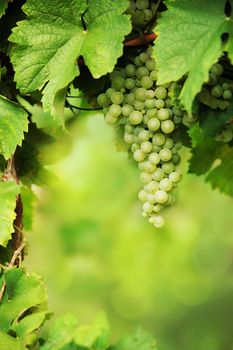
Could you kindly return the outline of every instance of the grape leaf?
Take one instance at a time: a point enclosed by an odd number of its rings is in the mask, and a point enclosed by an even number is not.
[[[158,37],[155,43],[154,50],[154,54],[156,57],[159,71],[158,78],[158,83],[161,84],[172,81],[176,81],[186,74],[188,74],[180,95],[180,100],[188,112],[191,113],[193,101],[198,92],[200,92],[202,84],[208,80],[208,72],[210,68],[218,59],[225,50],[229,52],[229,56],[233,63],[233,39],[232,41],[233,30],[232,17],[227,17],[224,12],[225,5],[225,1],[213,0],[197,0],[191,3],[189,0],[167,0],[166,2],[168,9],[162,15],[156,30]],[[222,42],[222,35],[225,33],[230,33],[226,47]]]
[[[199,113],[198,113],[200,120],[200,126],[202,127],[203,131],[205,137],[209,137],[214,136],[217,134],[221,133],[226,125],[229,121],[233,120],[233,103],[231,103],[227,109],[223,111],[215,110],[210,109],[202,105],[200,105]]]
[[[229,105],[229,101],[226,100],[213,97],[209,91],[207,89],[203,88],[201,92],[199,93],[197,97],[200,102],[208,106],[212,109],[216,109],[219,108],[223,110],[225,110]]]
[[[128,8],[128,0],[101,0],[91,1],[88,8],[85,0],[72,0],[68,1],[56,0],[46,1],[28,0],[22,8],[28,17],[26,20],[20,21],[9,39],[16,44],[11,53],[11,60],[14,66],[17,86],[23,94],[43,89],[43,103],[45,111],[52,109],[54,115],[54,104],[64,105],[64,92],[67,86],[79,73],[77,62],[78,56],[83,56],[88,67],[95,79],[113,70],[118,57],[122,55],[123,47],[122,42],[125,35],[129,33],[131,29],[130,17],[122,13]]]
[[[74,315],[70,314],[67,314],[62,316],[55,320],[50,329],[48,339],[46,343],[41,348],[41,350],[60,350],[67,345],[68,345],[73,341],[74,333],[77,327],[77,319]]]
[[[25,110],[17,104],[11,101],[0,95],[0,107],[1,111],[0,120],[0,153],[2,153],[5,159],[9,159],[15,151],[17,145],[21,145],[24,137],[24,132],[28,131],[28,123],[27,114]]]
[[[228,147],[221,158],[221,162],[220,165],[215,168],[207,175],[206,180],[206,181],[211,183],[213,189],[218,188],[219,188],[221,192],[222,192],[231,196],[233,196],[233,183],[232,179],[233,169],[233,149],[232,147]]]
[[[100,313],[100,314],[96,316],[91,325],[81,326],[76,330],[76,333],[74,339],[75,342],[78,346],[92,349],[101,350],[107,349],[110,332],[108,322],[104,313]]]
[[[0,0],[0,17],[2,17],[5,13],[5,11],[8,5],[8,0]]]
[[[5,273],[6,291],[5,289],[4,297],[0,305],[0,330],[6,332],[11,329],[11,325],[13,321],[14,321],[24,314],[25,312],[33,307],[35,312],[46,303],[47,297],[45,289],[40,277],[35,274],[28,274],[22,269],[15,268],[7,271]]]
[[[0,245],[6,248],[7,242],[11,239],[11,235],[14,231],[13,223],[16,216],[15,210],[16,204],[16,196],[19,194],[20,190],[20,186],[15,184],[14,182],[9,181],[7,182],[0,182]]]
[[[124,338],[116,345],[111,347],[110,349],[113,350],[139,350],[137,349],[144,350],[157,350],[157,343],[154,337],[149,333],[140,328],[138,328],[134,333]]]
[[[1,331],[0,332],[0,350],[22,350],[22,348],[19,340],[15,338],[14,338],[7,334]]]
[[[203,129],[202,129],[197,125],[190,130],[189,134],[192,140],[193,147],[191,159],[189,161],[189,173],[192,173],[196,175],[206,175],[205,180],[206,182],[210,182],[213,188],[219,188],[220,191],[228,195],[233,196],[233,184],[232,180],[233,166],[233,147],[231,147],[227,144],[222,142],[218,142],[212,138],[205,138]]]

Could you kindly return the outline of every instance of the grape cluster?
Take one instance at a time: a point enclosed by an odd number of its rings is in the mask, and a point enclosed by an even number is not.
[[[155,3],[148,0],[130,0],[128,9],[127,9],[126,13],[131,15],[131,17],[132,23],[134,27],[144,29],[152,19],[154,15],[154,11],[156,7]]]
[[[232,86],[227,82],[223,79],[222,75],[224,71],[223,66],[219,63],[215,63],[211,68],[209,73],[209,77],[208,86],[210,90],[211,96],[219,100],[232,101],[233,97],[232,90]],[[227,143],[233,140],[233,134],[232,125],[231,123],[228,125],[226,125],[222,132],[215,137],[216,140],[219,141]],[[227,108],[228,104],[227,105],[226,103],[225,108]]]
[[[132,64],[129,64],[123,69],[116,70],[110,74],[111,83],[111,87],[107,89],[105,93],[100,94],[97,99],[98,104],[103,107],[106,121],[111,124],[116,123],[119,127],[123,128],[124,134],[124,140],[128,147],[129,152],[137,163],[140,171],[140,179],[143,184],[143,188],[139,192],[138,197],[143,203],[143,215],[148,217],[150,222],[157,228],[164,226],[164,219],[160,212],[164,207],[174,203],[175,199],[173,192],[181,178],[180,169],[176,167],[180,164],[180,157],[178,152],[183,144],[173,136],[177,125],[182,122],[183,117],[183,113],[181,109],[173,105],[169,94],[174,87],[174,83],[159,86],[156,84],[158,72],[157,73],[155,61],[151,56],[151,48],[148,48],[146,52],[142,52],[139,56],[135,57]]]
[[[211,95],[216,98],[221,98],[225,100],[230,100],[232,97],[232,93],[230,85],[228,83],[224,82],[221,83],[221,76],[223,72],[223,66],[219,63],[215,63],[211,68],[209,74],[209,80],[208,85],[212,86],[211,87]]]

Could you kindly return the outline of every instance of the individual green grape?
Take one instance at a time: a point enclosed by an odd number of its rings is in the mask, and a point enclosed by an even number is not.
[[[145,103],[144,102],[135,100],[133,104],[134,109],[138,111],[142,111],[145,107]]]
[[[153,152],[151,153],[150,153],[149,157],[149,161],[154,164],[156,165],[160,163],[160,157],[158,153]]]
[[[148,129],[151,131],[157,131],[160,127],[160,121],[156,118],[151,118],[150,120],[149,118],[147,125],[148,125]]]
[[[162,179],[159,183],[159,188],[164,191],[169,192],[172,188],[173,187],[172,182],[170,179],[166,178]]]
[[[142,52],[139,56],[139,58],[142,63],[146,63],[149,59],[148,55],[144,52]]]
[[[166,162],[170,160],[171,160],[172,156],[172,154],[171,150],[167,148],[164,148],[160,150],[159,154],[161,161]]]
[[[134,159],[138,162],[142,162],[145,158],[145,153],[140,149],[139,149],[135,151],[133,155]]]
[[[127,77],[132,78],[134,77],[136,73],[136,69],[134,65],[132,64],[128,64],[125,68],[125,72]]]
[[[148,141],[144,141],[146,142],[142,142],[141,146],[141,150],[145,153],[150,153],[152,150],[152,143]]]
[[[148,109],[154,109],[155,107],[155,99],[151,98],[153,99],[148,99],[148,97],[145,101],[145,107]]]
[[[119,89],[124,88],[125,82],[123,77],[119,75],[115,76],[112,79],[112,87],[116,90],[121,90]]]
[[[159,86],[161,87],[157,87],[155,90],[155,97],[159,99],[165,99],[167,95],[167,93],[166,88]]]
[[[149,72],[147,68],[143,66],[138,68],[137,67],[136,74],[137,78],[140,80],[145,76],[149,76]]]
[[[155,61],[152,59],[148,59],[145,64],[145,67],[150,71],[154,71],[155,67]],[[153,81],[152,77],[151,78]]]
[[[102,107],[106,107],[110,105],[111,102],[108,96],[106,95],[108,94],[103,93],[101,94],[97,97],[97,101],[98,105]]]
[[[109,112],[112,116],[117,117],[121,115],[121,106],[120,106],[116,104],[112,104],[109,109]]]
[[[145,101],[147,93],[147,90],[144,88],[137,88],[135,91],[135,99],[139,101]]]
[[[153,80],[148,76],[143,76],[141,80],[141,86],[146,89],[150,89],[153,85]]]
[[[116,123],[118,119],[117,117],[113,115],[109,112],[107,112],[105,116],[105,119],[107,123],[112,124]]]
[[[111,100],[113,104],[115,104],[120,105],[124,100],[124,94],[123,96],[122,92],[116,91],[112,93],[111,96]]]
[[[152,174],[146,173],[148,172],[142,171],[144,172],[141,172],[139,176],[141,181],[141,182],[145,183],[145,184],[150,182],[152,179]]]
[[[175,172],[171,172],[169,175],[169,179],[174,183],[176,183],[180,181],[180,174],[178,172],[174,171]]]
[[[152,175],[152,179],[158,182],[162,180],[164,177],[164,172],[161,168],[157,168]]]
[[[161,108],[158,112],[158,118],[162,121],[166,120],[170,118],[170,111],[169,109]]]
[[[138,139],[140,142],[144,142],[149,140],[150,138],[150,133],[149,131],[144,129],[145,130],[141,130],[138,135]]]
[[[148,8],[149,6],[149,0],[136,0],[136,5],[137,9],[142,10],[144,10]]]
[[[134,89],[135,85],[135,80],[131,78],[127,78],[125,82],[125,88],[129,90],[130,90]]]
[[[164,108],[165,104],[164,100],[160,99],[156,99],[158,100],[155,100],[155,106],[157,109],[161,109]]]
[[[132,106],[128,104],[124,104],[121,109],[121,112],[123,116],[128,117],[133,110],[133,107]]]
[[[166,121],[162,121],[161,125],[161,129],[165,134],[169,134],[173,132],[174,131],[174,127],[175,127],[173,122],[171,121],[173,120],[164,120]]]
[[[165,143],[166,139],[165,135],[161,133],[156,133],[153,137],[152,141],[155,145],[160,146],[161,146]]]
[[[144,190],[140,190],[138,194],[138,197],[140,201],[145,202],[147,199],[148,194],[146,190],[142,189]]]
[[[221,76],[223,72],[223,68],[221,64],[219,63],[214,64],[211,68],[210,71],[210,72],[215,74],[217,76]]]
[[[221,86],[220,85],[216,85],[212,87],[211,91],[211,95],[214,97],[218,98],[222,96],[223,92],[223,90]]]
[[[223,93],[222,97],[227,100],[230,100],[232,97],[232,92],[230,90],[226,89],[227,90],[223,91]]]
[[[155,197],[155,201],[160,204],[162,204],[166,203],[168,199],[168,195],[166,191],[162,190],[158,190],[157,192],[156,190]]]
[[[169,174],[173,172],[175,168],[174,164],[171,162],[167,162],[163,164],[162,165],[162,170],[165,172],[163,173]]]
[[[134,125],[140,124],[142,122],[143,116],[141,112],[139,111],[134,111],[130,113],[129,117],[129,121]]]

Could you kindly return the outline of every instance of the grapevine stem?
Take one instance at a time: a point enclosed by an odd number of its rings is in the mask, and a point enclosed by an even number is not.
[[[7,267],[8,270],[13,268],[17,259],[20,258],[22,252],[25,246],[25,241],[23,241],[19,247],[14,251],[13,255],[9,264]],[[0,303],[2,299],[6,288],[6,283],[5,280],[0,291]]]
[[[73,108],[78,110],[89,111],[102,110],[102,107],[92,108],[88,108],[75,106],[71,104],[67,101],[66,100],[68,107]]]

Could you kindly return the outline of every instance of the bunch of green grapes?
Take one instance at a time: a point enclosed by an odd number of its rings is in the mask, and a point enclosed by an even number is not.
[[[130,0],[129,6],[127,11],[126,12],[126,13],[131,15],[132,22],[133,26],[137,28],[144,29],[152,19],[155,13],[156,7],[157,7],[155,2],[147,0]]]
[[[143,207],[142,214],[150,219],[148,221],[158,228],[164,226],[164,219],[161,213],[162,209],[175,202],[174,191],[181,178],[181,172],[178,166],[180,162],[180,157],[178,152],[183,144],[174,137],[174,132],[178,124],[182,122],[183,114],[182,110],[176,106],[173,106],[169,93],[174,87],[173,83],[160,86],[156,84],[158,72],[157,73],[155,61],[151,56],[151,47],[147,51],[134,58],[133,63],[128,65],[123,69],[116,70],[110,74],[111,83],[111,87],[107,89],[105,93],[100,94],[97,99],[98,104],[103,107],[106,121],[111,124],[116,124],[123,129],[124,140],[128,147],[128,151],[133,158],[137,162],[140,173],[140,179],[143,185],[138,194],[139,199],[143,202]]]
[[[215,63],[211,68],[209,74],[209,78],[208,85],[210,85],[211,89],[210,91],[212,96],[219,99],[230,100],[232,99],[232,88],[229,84],[229,83],[223,81],[221,77],[223,73],[223,66],[219,63]]]

